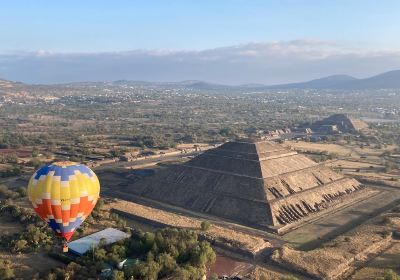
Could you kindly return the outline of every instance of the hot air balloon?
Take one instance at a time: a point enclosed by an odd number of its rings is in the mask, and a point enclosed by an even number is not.
[[[65,240],[64,247],[65,252],[67,249],[67,244],[74,232],[91,212],[96,204],[99,197],[100,187],[99,180],[93,171],[85,165],[67,161],[65,162],[58,162],[42,167],[34,173],[29,182],[28,187],[28,196],[36,213],[54,230],[56,234]]]

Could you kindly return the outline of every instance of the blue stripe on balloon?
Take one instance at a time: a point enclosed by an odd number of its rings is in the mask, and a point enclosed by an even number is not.
[[[39,176],[46,175],[47,175],[49,171],[51,165],[49,166],[50,165],[46,166],[45,166],[41,168],[36,172],[36,176],[33,178],[38,180],[41,177]]]
[[[62,223],[58,223],[54,220],[56,219],[50,219],[48,223],[51,228],[55,231],[57,232],[57,229],[61,234],[63,233],[67,233],[72,231],[79,227],[83,221],[81,217],[77,217],[75,221],[68,224],[68,226],[64,226]]]
[[[60,223],[58,223],[54,220],[56,219],[50,219],[48,222],[49,225],[54,231],[59,232],[57,231],[62,232],[61,230]]]
[[[89,168],[83,165],[77,164],[78,165],[73,165],[64,167],[53,165],[48,165],[43,167],[38,170],[34,179],[38,179],[43,175],[47,175],[50,171],[54,171],[54,176],[59,176],[61,177],[61,181],[69,181],[69,176],[74,175],[76,170],[80,171],[80,173],[85,174],[92,178],[93,174]]]

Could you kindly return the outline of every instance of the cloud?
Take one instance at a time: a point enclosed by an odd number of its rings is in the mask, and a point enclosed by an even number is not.
[[[301,81],[336,74],[346,74],[362,77],[370,76],[378,73],[400,68],[400,51],[384,51],[355,48],[329,41],[303,39],[301,40],[243,44],[234,46],[204,50],[137,50],[121,52],[89,53],[56,53],[44,50],[29,52],[0,55],[0,77],[3,78],[33,83],[57,83],[87,81],[107,81],[123,79],[134,80],[161,81],[202,80],[211,82],[228,84],[257,83],[271,84]]]

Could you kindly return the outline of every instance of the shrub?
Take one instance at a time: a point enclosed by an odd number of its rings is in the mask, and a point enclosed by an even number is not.
[[[287,275],[282,277],[281,276],[280,280],[296,280],[299,278],[297,278],[292,275]]]
[[[398,280],[400,279],[399,275],[392,270],[393,269],[387,269],[389,270],[385,270],[384,275],[384,280]]]
[[[204,231],[206,231],[210,229],[211,227],[211,223],[207,221],[203,221],[201,224],[201,229]]]
[[[391,220],[390,217],[386,216],[382,218],[382,224],[385,225],[390,225],[391,224]]]
[[[0,260],[0,279],[11,279],[15,277],[14,272],[12,268],[11,267],[11,262],[7,260]]]
[[[39,160],[41,159],[35,158],[31,159],[28,163],[28,164],[36,169],[38,169],[42,164],[43,163]]]
[[[10,198],[14,199],[19,197],[19,193],[15,192],[14,191],[9,189],[8,187],[4,185],[0,185],[0,196],[6,198]]]
[[[218,280],[219,279],[217,274],[213,273],[210,278],[210,280]]]
[[[26,249],[28,242],[26,240],[22,239],[18,240],[17,239],[14,243],[14,245],[12,249],[15,252],[21,252],[25,249]]]
[[[27,195],[27,188],[25,187],[21,187],[19,188],[18,188],[17,192],[19,193],[20,197],[26,197]]]
[[[112,276],[112,278],[110,279],[115,280],[124,280],[125,278],[124,272],[123,271],[115,270],[114,269]]]

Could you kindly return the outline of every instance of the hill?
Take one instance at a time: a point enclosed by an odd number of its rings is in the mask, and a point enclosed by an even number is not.
[[[314,88],[316,89],[331,88],[341,84],[353,82],[359,80],[355,78],[347,75],[332,75],[334,76],[330,76],[309,81],[300,83],[294,83],[271,86],[272,88],[289,89],[296,89],[294,88],[301,89]]]
[[[21,85],[21,83],[11,81],[3,79],[0,78],[0,89],[4,89],[11,88]]]
[[[349,89],[347,90],[356,89],[379,89],[400,88],[400,70],[395,70],[371,77],[363,79],[358,79],[350,76],[344,75],[336,75],[313,80],[301,83],[296,83],[284,84],[271,86],[268,88],[275,89]]]
[[[400,70],[394,70],[374,76],[368,78],[360,79],[347,75],[334,75],[311,80],[304,82],[273,85],[269,86],[260,84],[244,84],[239,86],[210,83],[197,80],[189,80],[178,82],[155,82],[141,81],[119,80],[111,82],[86,82],[74,83],[56,84],[51,86],[77,86],[104,85],[109,84],[117,86],[142,86],[151,87],[174,88],[180,88],[196,90],[211,91],[234,91],[260,90],[283,89],[324,89],[347,90],[363,90],[386,89],[400,89]],[[28,86],[34,86],[16,82],[0,79],[0,90]]]

